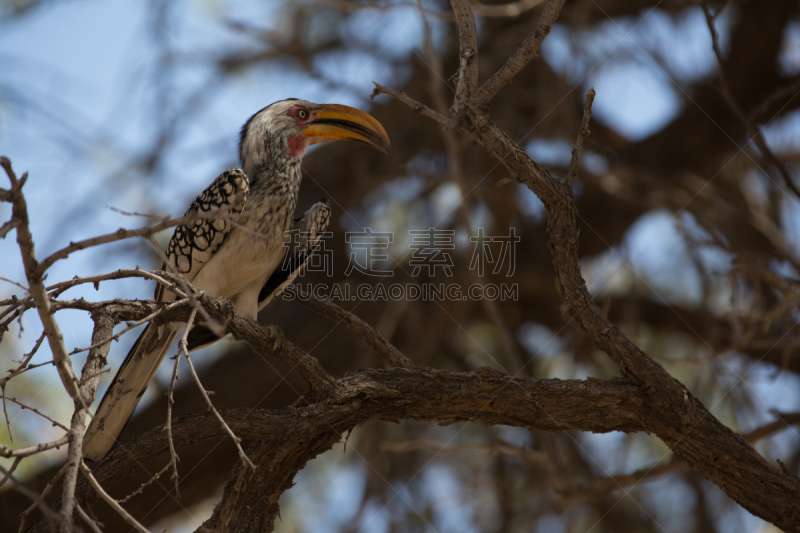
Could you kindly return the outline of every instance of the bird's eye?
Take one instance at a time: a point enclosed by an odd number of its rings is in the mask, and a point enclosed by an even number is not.
[[[305,120],[308,118],[309,114],[307,110],[305,109],[299,109],[296,113],[297,118],[301,120]]]

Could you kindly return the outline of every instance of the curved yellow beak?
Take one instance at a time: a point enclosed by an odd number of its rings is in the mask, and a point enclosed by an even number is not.
[[[352,140],[366,143],[387,154],[391,151],[390,141],[382,125],[374,118],[365,112],[348,106],[335,104],[323,104],[311,112],[311,117],[303,130],[302,134],[306,141],[306,145],[338,140]]]

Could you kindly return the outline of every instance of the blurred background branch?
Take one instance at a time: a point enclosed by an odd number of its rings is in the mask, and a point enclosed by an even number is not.
[[[421,367],[467,370],[508,360],[502,323],[531,375],[563,378],[614,377],[618,371],[577,326],[557,312],[562,302],[546,241],[544,208],[532,193],[516,185],[493,186],[509,174],[469,141],[458,151],[460,183],[453,183],[454,165],[440,128],[389,98],[368,101],[373,81],[399,90],[437,111],[424,20],[445,81],[460,67],[458,37],[448,2],[226,2],[0,2],[0,144],[19,169],[29,170],[28,198],[32,229],[43,257],[75,241],[139,224],[107,207],[177,216],[220,170],[235,166],[237,130],[248,116],[273,100],[292,96],[369,108],[388,130],[395,152],[387,159],[350,146],[322,147],[307,156],[299,210],[325,195],[333,202],[332,277],[310,272],[299,283],[377,283],[377,278],[344,272],[352,251],[343,233],[368,228],[396,233],[385,268],[407,283],[409,230],[433,227],[456,231],[453,278],[435,275],[429,281],[470,285],[474,228],[499,236],[512,226],[520,237],[513,278],[489,271],[483,283],[518,282],[518,300],[496,302],[503,322],[491,318],[483,301],[340,302]],[[575,0],[566,5],[535,59],[498,93],[490,111],[494,121],[556,177],[566,178],[588,86],[598,91],[575,185],[582,273],[607,318],[676,377],[721,421],[741,434],[774,421],[771,410],[800,411],[798,307],[800,204],[761,164],[763,154],[717,89],[718,64],[702,8],[695,1]],[[549,433],[519,428],[371,422],[354,431],[346,444],[311,461],[281,499],[280,531],[648,531],[769,531],[770,526],[750,515],[701,478],[686,470],[557,510],[557,478],[588,487],[597,479],[672,460],[668,448],[648,434]],[[729,93],[795,181],[800,153],[800,9],[793,0],[737,1],[711,4]],[[131,515],[153,530],[193,531],[207,519],[238,456],[229,440],[221,438],[182,449],[179,500],[171,483],[158,480],[125,504]],[[261,358],[245,343],[224,343],[193,356],[199,377],[220,409],[243,406],[278,409],[293,403],[306,386],[289,365]],[[384,364],[367,343],[295,302],[275,301],[259,319],[278,326],[333,376]],[[543,3],[509,17],[485,17],[472,4],[478,20],[479,83],[490,78],[537,25]],[[52,266],[46,284],[127,268],[157,268],[161,261],[150,245],[138,240],[84,252]],[[8,394],[68,427],[72,408],[51,362],[8,381]],[[550,459],[550,469],[519,457],[410,451],[400,460],[380,446],[423,439],[462,447],[501,440]],[[172,366],[164,365],[122,438],[127,440],[165,422]],[[14,443],[6,431],[0,444],[15,448],[58,439],[64,431],[12,402],[7,407]],[[42,337],[36,323],[25,315],[9,320],[0,351],[6,369],[15,369]],[[69,289],[68,298],[93,300],[150,297],[153,281],[123,280]],[[760,440],[755,448],[771,462],[780,458],[792,474],[800,473],[800,436],[795,427]],[[63,448],[27,459],[13,476],[40,495],[65,458]],[[152,478],[169,459],[167,454],[145,460],[109,491],[121,499]],[[85,313],[66,310],[62,324],[67,349],[90,345],[91,323]],[[0,530],[14,530],[30,501],[3,485]],[[202,397],[182,379],[175,389],[175,416],[205,410]],[[127,527],[111,510],[97,504],[94,511],[109,531]],[[3,263],[1,276],[25,284],[23,265],[15,258]],[[111,344],[110,365],[116,369],[136,331]],[[17,257],[10,226],[0,248],[3,259]],[[3,283],[0,300],[25,297],[22,288]],[[45,342],[25,365],[53,361]],[[454,84],[440,82],[447,102],[453,99]],[[522,4],[486,1],[487,9]],[[1,206],[0,225],[11,218],[7,207]],[[163,247],[167,230],[154,237]]]

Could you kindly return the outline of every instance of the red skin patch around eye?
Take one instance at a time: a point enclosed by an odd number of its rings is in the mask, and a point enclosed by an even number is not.
[[[306,147],[306,141],[302,134],[296,134],[289,139],[289,157],[301,156],[304,154]],[[295,119],[299,127],[306,125],[310,118],[311,114],[304,106],[294,106],[287,111],[287,115]],[[305,110],[307,115],[304,120],[298,117],[298,111]]]
[[[301,106],[294,106],[287,111],[287,115],[293,118],[297,121],[298,125],[305,125],[310,118],[311,114],[305,107]],[[307,111],[305,119],[300,119],[298,116],[298,111],[303,110]]]

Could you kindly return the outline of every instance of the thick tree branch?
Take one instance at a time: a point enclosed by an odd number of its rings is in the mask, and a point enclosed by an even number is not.
[[[485,147],[525,184],[542,199],[549,213],[547,229],[555,267],[563,292],[567,309],[594,341],[599,349],[607,353],[624,374],[641,384],[654,402],[660,404],[664,414],[672,419],[669,430],[656,434],[697,472],[716,484],[731,497],[751,512],[787,530],[800,530],[800,503],[795,496],[800,490],[800,480],[780,472],[767,462],[751,447],[709,413],[695,397],[648,355],[642,351],[609,322],[595,303],[582,278],[577,250],[578,238],[575,207],[571,190],[553,178],[534,162],[484,115],[472,115],[471,119]],[[765,490],[753,491],[753,486],[762,486]],[[718,450],[730,450],[725,455]]]
[[[458,116],[464,106],[471,98],[478,85],[478,42],[477,31],[473,14],[468,0],[451,0],[451,5],[453,9],[458,27],[460,48],[459,53],[459,68],[457,76],[456,92],[451,110],[452,116]]]
[[[597,380],[517,379],[487,368],[469,374],[426,369],[396,369],[364,370],[342,377],[329,396],[316,403],[293,406],[278,410],[221,409],[220,414],[239,437],[262,440],[247,452],[258,468],[254,471],[236,468],[232,478],[246,477],[248,490],[225,498],[212,519],[221,529],[220,517],[227,517],[238,504],[254,505],[250,511],[231,518],[228,531],[252,530],[242,524],[250,520],[263,524],[272,523],[278,512],[270,506],[290,484],[295,474],[306,462],[339,442],[343,434],[371,420],[396,421],[410,419],[449,424],[462,421],[529,427],[558,432],[568,430],[598,431],[640,431],[645,429],[641,421],[652,417],[640,388],[628,380]],[[93,465],[93,473],[101,485],[109,486],[131,472],[137,461],[170,453],[165,426],[161,425],[112,451],[103,461]],[[204,412],[176,418],[172,421],[174,446],[184,447],[205,439],[219,437],[227,434],[212,413]],[[90,487],[79,481],[77,496],[90,502],[94,499]],[[41,521],[33,531],[45,531],[46,524]],[[259,511],[272,508],[267,515]]]
[[[89,414],[88,406],[92,404],[106,360],[110,345],[99,341],[109,338],[113,332],[114,323],[110,315],[101,312],[93,313],[94,328],[92,336],[94,347],[89,350],[89,354],[82,370],[82,376],[79,384],[78,397],[74,399],[74,410],[68,436],[69,440],[68,455],[62,493],[62,531],[67,532],[71,530],[72,520],[72,514],[76,504],[75,495],[75,488],[77,480],[77,474],[81,464],[83,455],[82,447],[86,426],[86,419]]]
[[[17,242],[19,247],[32,297],[34,301],[53,355],[53,359],[62,383],[70,397],[74,399],[78,398],[77,382],[72,365],[66,350],[61,332],[50,307],[50,300],[43,283],[42,276],[38,269],[39,265],[35,256],[33,239],[29,229],[29,221],[26,201],[22,192],[22,188],[27,178],[27,173],[18,181],[11,167],[10,161],[4,157],[0,157],[0,164],[4,169],[11,183],[11,187],[5,200],[12,202],[12,219],[16,221]]]
[[[487,95],[496,93],[500,86],[486,82],[487,91],[475,97],[456,121],[456,129],[482,145],[506,167],[515,180],[528,186],[543,202],[548,214],[547,231],[554,264],[565,301],[565,308],[578,322],[600,350],[606,352],[624,374],[639,384],[667,422],[656,434],[695,471],[716,484],[728,495],[752,513],[787,530],[800,531],[800,503],[796,496],[800,491],[800,480],[773,467],[739,436],[722,424],[680,383],[647,354],[638,348],[609,321],[596,304],[582,277],[578,253],[577,214],[571,187],[556,180],[494,124],[486,111]],[[532,57],[541,42],[533,35],[497,74],[504,85]],[[540,26],[547,26],[546,20],[555,20],[557,12],[548,17],[543,15]],[[554,10],[559,0],[551,0],[545,10]],[[471,33],[468,26],[462,33]]]

